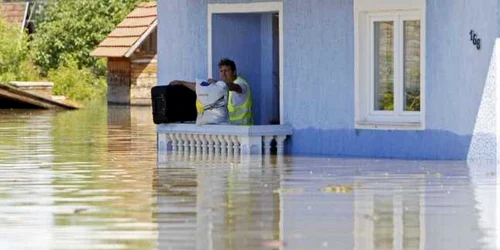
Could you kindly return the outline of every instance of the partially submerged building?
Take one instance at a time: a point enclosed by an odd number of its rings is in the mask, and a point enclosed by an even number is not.
[[[91,54],[91,56],[107,58],[108,74],[107,80],[108,86],[108,102],[114,104],[151,105],[150,91],[153,86],[157,85],[157,8],[156,3],[142,3],[125,18]]]
[[[498,15],[500,8],[496,0],[456,0],[452,1],[430,0],[308,0],[267,1],[247,0],[228,0],[198,1],[171,0],[159,2],[159,82],[166,83],[174,79],[192,79],[198,76],[216,76],[217,62],[222,56],[236,60],[239,72],[250,82],[254,96],[254,112],[259,125],[269,124],[269,118],[279,117],[279,124],[291,126],[293,131],[286,151],[293,154],[359,157],[376,157],[426,159],[498,159],[500,151],[500,94],[499,45],[500,25]],[[171,127],[159,125],[159,135],[173,133]],[[278,109],[278,116],[272,110]]]

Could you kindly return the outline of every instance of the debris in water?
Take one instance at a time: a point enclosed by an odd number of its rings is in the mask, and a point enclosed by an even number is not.
[[[346,185],[333,185],[331,186],[327,186],[323,188],[322,187],[322,192],[329,193],[350,193],[352,190],[353,189],[352,186]]]
[[[281,188],[273,191],[273,193],[282,194],[298,194],[303,193],[304,190],[300,188]]]
[[[263,246],[266,248],[280,248],[285,246],[285,243],[283,241],[277,240],[268,240],[263,242]]]
[[[78,208],[74,210],[74,214],[80,214],[89,210],[85,208]]]

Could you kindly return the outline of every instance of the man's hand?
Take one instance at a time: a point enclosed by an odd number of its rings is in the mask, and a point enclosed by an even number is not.
[[[168,84],[171,85],[183,85],[182,82],[183,81],[175,80],[173,81],[172,81]]]
[[[217,82],[217,80],[212,78],[208,79],[207,81],[212,84]]]

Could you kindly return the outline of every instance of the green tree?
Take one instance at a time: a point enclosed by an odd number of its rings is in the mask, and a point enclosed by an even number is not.
[[[88,67],[97,75],[104,75],[105,71],[105,65],[103,61],[89,56],[90,53],[139,2],[145,2],[145,0],[48,0],[44,7],[42,14],[37,21],[37,31],[33,38],[34,58],[36,64],[40,66],[43,74],[47,74],[50,69],[56,69],[66,61],[76,61],[78,68]]]

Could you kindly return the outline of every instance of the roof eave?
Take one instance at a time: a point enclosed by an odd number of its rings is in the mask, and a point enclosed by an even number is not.
[[[134,44],[125,54],[126,59],[127,58],[130,58],[135,51],[136,51],[138,47],[142,45],[142,44],[146,39],[158,25],[158,19],[156,19],[149,27]]]

